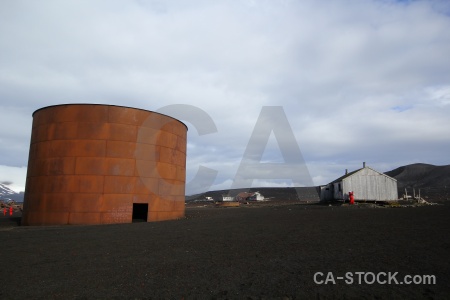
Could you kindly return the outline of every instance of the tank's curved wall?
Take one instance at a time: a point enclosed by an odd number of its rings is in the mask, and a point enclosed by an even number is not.
[[[187,127],[181,122],[173,118],[153,112],[132,108],[106,105],[71,104],[46,107],[36,111],[33,115],[33,122],[22,221],[22,225],[84,224],[132,223],[133,203],[141,203],[148,204],[147,221],[169,220],[183,217],[185,209],[184,195],[185,189],[186,149]]]

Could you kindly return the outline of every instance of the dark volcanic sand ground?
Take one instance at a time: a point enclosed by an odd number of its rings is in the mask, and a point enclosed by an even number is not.
[[[34,227],[19,227],[12,221],[0,218],[0,299],[21,299],[126,298],[217,299],[304,298],[311,299],[355,298],[364,299],[393,298],[446,299],[450,298],[450,205],[404,208],[335,207],[313,205],[287,205],[278,207],[204,208],[187,208],[185,220],[117,225]],[[414,285],[348,284],[338,279],[336,284],[316,285],[312,276],[317,272],[334,272],[335,276],[344,276],[345,272],[375,272],[399,272],[398,278],[400,282],[404,275],[433,274],[437,279],[437,285]]]

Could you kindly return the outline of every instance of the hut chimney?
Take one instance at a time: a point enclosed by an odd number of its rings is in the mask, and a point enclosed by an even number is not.
[[[367,167],[366,166],[366,162],[363,162],[363,168]]]
[[[349,174],[348,173],[348,169],[345,169],[345,175]]]

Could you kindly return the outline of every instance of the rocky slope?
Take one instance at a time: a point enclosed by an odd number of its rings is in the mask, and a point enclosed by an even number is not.
[[[13,200],[16,202],[23,202],[24,193],[22,192],[18,193],[12,190],[6,185],[2,183],[0,183],[0,200]]]

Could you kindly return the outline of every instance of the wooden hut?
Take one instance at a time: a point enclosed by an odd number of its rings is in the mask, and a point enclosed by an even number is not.
[[[366,166],[364,162],[362,168],[346,174],[324,186],[321,186],[321,193],[320,197],[321,201],[336,200],[349,200],[349,192],[354,191],[354,196],[356,201],[385,201],[398,200],[397,180],[373,169]]]

